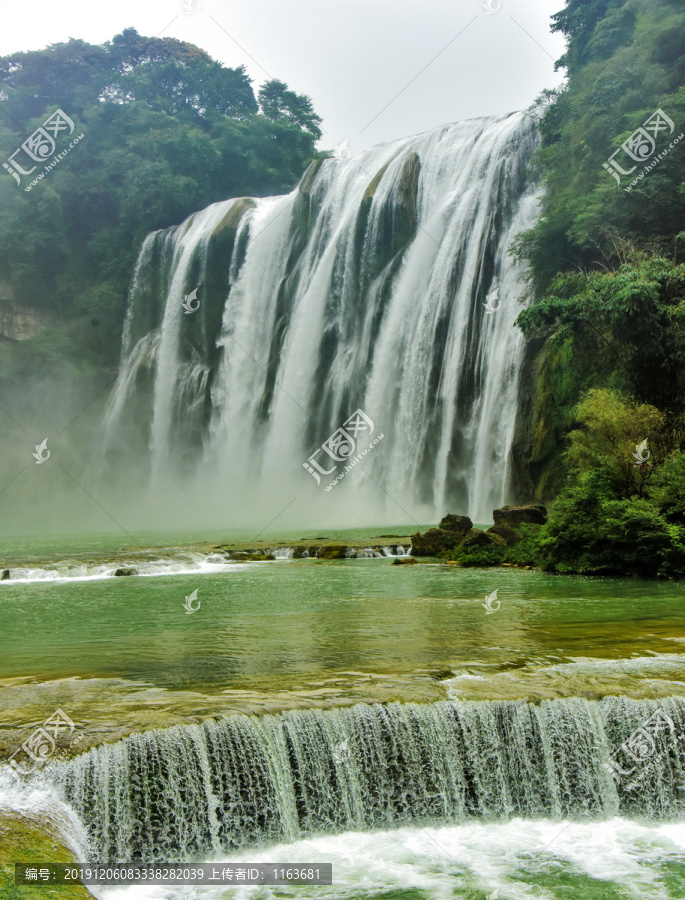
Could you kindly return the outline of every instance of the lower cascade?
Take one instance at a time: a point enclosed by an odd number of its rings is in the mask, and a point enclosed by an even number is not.
[[[474,818],[498,822],[516,817],[537,818],[605,819],[617,815],[661,821],[685,817],[685,699],[674,698],[651,702],[609,697],[597,702],[574,698],[531,704],[525,701],[443,701],[431,704],[360,705],[336,710],[301,710],[257,717],[243,715],[132,735],[118,743],[100,746],[52,769],[57,789],[80,818],[89,835],[92,860],[115,862],[172,862],[208,858],[239,847],[297,840],[307,834],[395,828],[411,823],[434,824],[462,823]]]
[[[442,126],[424,134],[380,145],[346,160],[313,161],[295,191],[282,197],[233,199],[216,203],[177,226],[148,235],[141,249],[130,292],[119,375],[104,421],[106,460],[112,465],[130,457],[154,496],[163,497],[170,487],[225,497],[250,509],[292,480],[317,491],[307,459],[360,409],[383,438],[363,462],[380,491],[363,503],[386,509],[386,492],[430,521],[450,507],[483,521],[512,494],[512,458],[524,340],[514,323],[521,309],[521,272],[508,252],[516,235],[535,224],[539,193],[530,178],[530,163],[539,139],[533,118],[517,113]],[[370,432],[344,445],[334,460],[319,451],[321,486],[336,482],[338,462],[368,448]]]

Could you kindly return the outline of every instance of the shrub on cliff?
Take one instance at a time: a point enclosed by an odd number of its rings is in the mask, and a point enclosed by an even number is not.
[[[567,483],[557,500],[553,516],[543,530],[539,546],[539,564],[548,571],[587,574],[637,575],[671,577],[685,577],[685,460],[678,446],[682,438],[682,428],[678,421],[653,407],[620,396],[617,392],[602,389],[589,392],[576,409],[577,427],[570,436],[570,447],[565,456],[569,469]]]

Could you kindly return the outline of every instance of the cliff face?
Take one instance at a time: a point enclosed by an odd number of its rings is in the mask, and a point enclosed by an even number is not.
[[[4,278],[0,277],[0,339],[19,341],[34,337],[37,333],[54,324],[54,317],[37,308],[25,306],[17,302],[11,282]]]

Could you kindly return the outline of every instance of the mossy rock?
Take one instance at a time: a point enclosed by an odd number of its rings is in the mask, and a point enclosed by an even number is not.
[[[464,538],[460,545],[460,550],[474,550],[477,548],[488,547],[495,543],[494,537],[479,529],[472,528]]]
[[[468,516],[464,516],[452,514],[448,514],[440,521],[439,528],[465,537],[473,527],[473,522]]]
[[[487,530],[487,533],[494,537],[498,537],[509,546],[516,544],[522,539],[520,533],[509,525],[507,524],[502,524],[498,525],[494,525]]]
[[[317,559],[347,559],[347,544],[332,544],[327,547],[319,547],[316,555]]]
[[[116,577],[124,577],[135,576],[137,573],[136,569],[123,567],[115,570],[114,575]]]
[[[453,532],[437,528],[433,528],[422,534],[418,532],[411,536],[412,552],[413,556],[428,557],[438,556],[441,553],[455,549],[461,542],[463,535],[457,532]]]
[[[545,505],[534,503],[516,506],[506,506],[492,511],[495,526],[508,525],[514,528],[522,524],[536,524],[541,525],[546,523],[547,519],[547,511]]]
[[[322,559],[347,559],[347,545],[329,545],[331,546],[320,547],[317,553],[317,558]]]
[[[402,565],[413,565],[418,564],[418,560],[412,557],[401,557],[393,560],[393,565],[401,566]]]
[[[92,900],[93,896],[83,885],[21,885],[15,886],[15,863],[37,864],[42,863],[56,863],[65,864],[78,862],[66,845],[56,826],[49,820],[8,811],[0,813],[0,897],[4,900],[45,900],[49,897],[68,898],[75,900]]]

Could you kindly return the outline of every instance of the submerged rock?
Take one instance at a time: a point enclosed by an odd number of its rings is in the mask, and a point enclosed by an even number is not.
[[[393,560],[393,565],[399,565],[397,566],[406,565],[411,565],[418,564],[418,560],[410,556],[408,557],[398,557]]]

